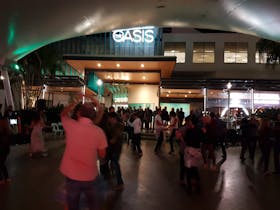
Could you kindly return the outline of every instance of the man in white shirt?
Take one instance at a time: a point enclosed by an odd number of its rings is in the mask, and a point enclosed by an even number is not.
[[[139,156],[141,156],[143,155],[141,147],[141,130],[142,124],[141,120],[138,115],[139,114],[135,112],[133,115],[133,119],[134,119],[132,123],[128,121],[128,124],[133,127],[134,130],[133,135],[132,144],[133,142],[133,150],[138,152]]]
[[[106,137],[102,129],[95,125],[92,120],[96,119],[96,112],[94,111],[94,107],[92,103],[87,103],[80,105],[77,111],[77,120],[70,118],[70,113],[77,103],[73,103],[64,108],[61,114],[61,119],[65,132],[66,142],[66,146],[60,167],[60,171],[66,178],[67,203],[69,210],[75,210],[79,209],[79,202],[81,193],[85,193],[87,198],[88,204],[90,210],[96,209],[95,194],[94,183],[98,174],[97,161],[97,157],[104,158],[106,154],[107,141]],[[94,101],[95,105],[98,106],[98,102]]]

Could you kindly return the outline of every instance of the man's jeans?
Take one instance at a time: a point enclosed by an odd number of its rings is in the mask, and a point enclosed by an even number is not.
[[[117,180],[116,180],[118,185],[122,185],[124,183],[122,177],[120,166],[119,162],[120,154],[115,154],[114,152],[111,156],[111,162],[113,170],[113,171],[115,174]]]
[[[67,178],[66,179],[66,183],[67,199],[68,209],[71,210],[78,210],[79,208],[80,198],[82,193],[84,193],[87,199],[87,205],[90,210],[97,210],[98,208],[97,196],[97,192],[95,184],[95,181],[78,181]]]

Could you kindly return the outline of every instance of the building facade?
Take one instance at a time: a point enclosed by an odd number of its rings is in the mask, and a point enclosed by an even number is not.
[[[126,106],[138,106],[154,108],[162,104],[179,107],[187,103],[186,114],[192,109],[203,111],[214,111],[224,115],[225,109],[235,108],[246,114],[250,114],[261,106],[279,107],[280,100],[279,94],[280,86],[278,82],[280,75],[280,69],[279,64],[270,65],[265,52],[259,53],[257,47],[258,37],[241,34],[207,30],[175,28],[166,28],[144,27],[145,28],[122,29],[110,32],[74,38],[54,43],[46,47],[54,47],[59,50],[61,54],[75,55],[125,57],[136,57],[176,56],[176,64],[169,78],[161,78],[157,84],[150,84],[143,82],[144,86],[129,80],[118,82],[107,77],[104,82],[104,87],[100,93],[96,85],[90,86],[85,72],[79,72],[69,65],[64,66],[64,75],[73,75],[81,77],[85,85],[97,94],[101,94],[103,102],[107,105]],[[63,99],[63,104],[68,102],[66,93]],[[232,86],[229,90],[226,86],[229,82]],[[94,80],[99,79],[96,74]],[[83,86],[79,90],[83,91]],[[150,97],[140,97],[142,95]]]

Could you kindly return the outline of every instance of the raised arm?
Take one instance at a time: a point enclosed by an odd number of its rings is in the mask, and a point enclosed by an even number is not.
[[[94,120],[94,124],[98,125],[100,122],[104,113],[104,108],[99,102],[96,97],[95,97],[91,95],[86,95],[86,97],[90,99],[93,104],[95,105],[96,109],[96,118]]]
[[[81,98],[80,94],[79,96],[75,97],[73,101],[74,102],[72,102],[66,106],[65,106],[60,115],[62,117],[69,117],[70,112],[72,111],[75,106],[79,103],[79,98]]]

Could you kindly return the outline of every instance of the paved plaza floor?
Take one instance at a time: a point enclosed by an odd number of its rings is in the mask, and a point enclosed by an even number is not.
[[[228,148],[228,159],[223,163],[218,171],[213,171],[209,169],[201,169],[201,179],[202,189],[200,194],[188,194],[185,189],[178,182],[179,165],[178,154],[172,155],[168,155],[168,143],[164,145],[163,152],[159,155],[154,154],[153,150],[155,141],[142,141],[143,153],[145,154],[140,158],[131,151],[130,147],[124,144],[121,159],[121,165],[125,186],[124,191],[110,192],[103,209],[126,210],[201,210],[280,210],[280,175],[272,175],[264,176],[259,168],[257,163],[253,166],[249,162],[241,163],[239,159],[240,147],[232,147]],[[64,179],[58,170],[64,147],[64,140],[52,140],[47,142],[49,150],[49,156],[45,158],[36,158],[30,159],[27,154],[28,150],[28,145],[23,145],[13,146],[7,162],[8,169],[12,180],[10,184],[0,185],[0,210],[59,210],[65,208],[59,201],[58,194],[63,185]],[[217,150],[217,157],[220,158],[220,152]],[[259,151],[256,158],[259,159]]]

